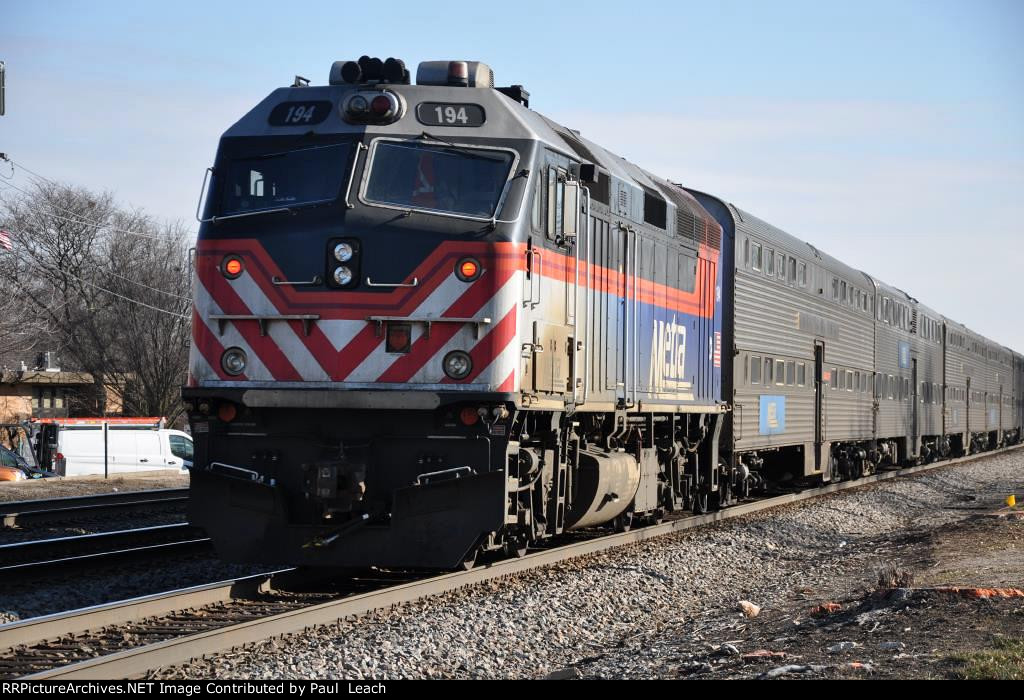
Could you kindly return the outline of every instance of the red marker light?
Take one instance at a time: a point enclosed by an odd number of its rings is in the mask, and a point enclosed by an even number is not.
[[[472,258],[465,258],[458,261],[455,268],[456,276],[462,281],[467,282],[476,280],[481,275],[481,270],[479,262]]]
[[[371,100],[370,108],[373,114],[380,117],[386,116],[392,110],[392,104],[390,99],[384,95],[379,95]]]
[[[472,407],[464,407],[460,412],[460,420],[464,425],[469,426],[475,425],[479,420],[479,415],[476,409]]]
[[[224,259],[221,268],[223,275],[230,279],[234,279],[240,276],[243,270],[243,265],[240,258],[232,256]]]
[[[218,418],[225,423],[230,423],[237,417],[237,408],[234,403],[228,402],[224,402],[218,408]]]

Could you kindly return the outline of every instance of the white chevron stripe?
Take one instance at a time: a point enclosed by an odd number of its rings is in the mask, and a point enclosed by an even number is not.
[[[217,373],[204,356],[193,343],[190,348],[189,365],[189,370],[192,376],[197,382],[209,379],[219,379]]]
[[[221,309],[214,301],[201,282],[196,281],[194,301],[202,321],[225,348],[234,346],[242,348],[247,355],[248,365],[245,371],[246,378],[256,381],[271,381],[275,379],[256,354],[232,323],[225,323],[223,336],[219,334],[218,324],[207,320],[210,314],[223,314]],[[217,379],[216,373],[210,378]]]
[[[480,338],[476,338],[477,329],[471,324],[464,324],[454,336],[443,346],[409,379],[409,383],[432,383],[442,381],[444,377],[441,363],[445,355],[453,350],[462,350],[468,352],[480,342],[485,336],[519,301],[517,294],[522,287],[521,273],[516,271],[476,315],[491,318],[492,322],[489,326],[482,328]],[[505,377],[502,377],[496,381],[503,381]],[[483,378],[476,381],[485,381]]]
[[[329,381],[330,377],[323,369],[289,323],[279,322],[270,322],[266,327],[268,337],[273,340],[302,378],[303,381]],[[252,278],[248,272],[244,272],[239,278],[230,281],[231,286],[245,304],[252,314],[276,315],[280,313]]]
[[[471,285],[460,280],[453,273],[436,288],[410,315],[414,317],[438,317],[460,297]],[[404,355],[385,352],[385,345],[381,344],[347,377],[346,381],[359,382],[374,382]],[[412,324],[412,342],[418,340],[425,332],[425,324]]]

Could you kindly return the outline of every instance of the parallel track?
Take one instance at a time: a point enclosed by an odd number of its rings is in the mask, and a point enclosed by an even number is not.
[[[188,487],[142,491],[124,492],[64,498],[9,502],[0,503],[0,528],[16,528],[26,525],[77,520],[118,513],[150,509],[156,506],[172,506],[186,503],[188,498]]]
[[[63,575],[75,570],[113,565],[136,559],[177,555],[190,552],[212,550],[211,540],[200,529],[186,524],[172,524],[109,532],[47,539],[4,545],[0,545],[0,580],[7,582],[58,572]]]
[[[468,571],[417,579],[392,585],[390,581],[348,581],[350,589],[323,601],[310,604],[308,599],[274,596],[275,577],[264,576],[187,589],[0,626],[0,670],[1,675],[41,679],[91,679],[137,677],[161,667],[185,663],[191,659],[368,612],[605,550],[881,481],[968,462],[1024,447],[1017,446],[997,451],[874,475],[854,482],[844,482],[747,503],[705,515],[687,517],[614,535],[602,536],[479,567]],[[79,661],[82,647],[92,651],[92,647],[112,652]],[[123,639],[131,638],[135,627],[140,641],[153,640],[127,649]],[[103,634],[121,641],[120,647],[104,643]],[[82,636],[90,631],[117,625],[118,629]],[[377,589],[358,593],[360,584]]]

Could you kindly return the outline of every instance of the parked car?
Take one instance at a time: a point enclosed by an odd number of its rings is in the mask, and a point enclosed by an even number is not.
[[[18,454],[0,445],[0,482],[22,481],[22,480],[43,478],[56,475],[55,474],[35,468]]]

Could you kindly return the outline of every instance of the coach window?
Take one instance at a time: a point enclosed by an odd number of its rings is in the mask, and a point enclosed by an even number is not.
[[[744,266],[748,266],[750,262],[750,241],[748,237],[744,237],[743,256],[743,260]]]
[[[847,370],[846,373],[847,386],[846,387],[847,391],[854,391],[853,381],[854,383],[853,376],[853,371]]]
[[[800,386],[805,386],[806,380],[806,363],[798,363],[797,368],[797,384]]]
[[[807,265],[803,262],[798,262],[798,282],[800,287],[807,287]]]
[[[831,388],[835,390],[838,386],[839,380],[839,373],[837,368],[833,367],[831,371]]]
[[[909,399],[910,395],[909,388],[909,378],[903,377],[903,396],[905,400]]]
[[[785,385],[785,362],[782,360],[775,360],[775,381],[776,385]]]
[[[786,361],[786,384],[792,387],[795,383],[796,374],[795,369],[795,361]]]
[[[788,259],[788,281],[791,285],[796,283],[796,272],[797,270],[796,259],[790,256]]]
[[[761,378],[761,356],[751,356],[750,361],[750,380],[751,384],[760,384]]]
[[[764,361],[764,384],[769,387],[773,382],[773,370],[774,364],[772,358],[766,357]]]
[[[775,253],[773,249],[766,249],[765,254],[765,272],[769,277],[773,277],[775,274]]]
[[[779,281],[786,282],[786,256],[779,252],[777,264],[777,270]]]
[[[762,244],[754,242],[756,243],[751,243],[751,266],[754,271],[762,271]]]
[[[839,280],[835,278],[832,278],[832,292],[833,300],[839,300]]]

